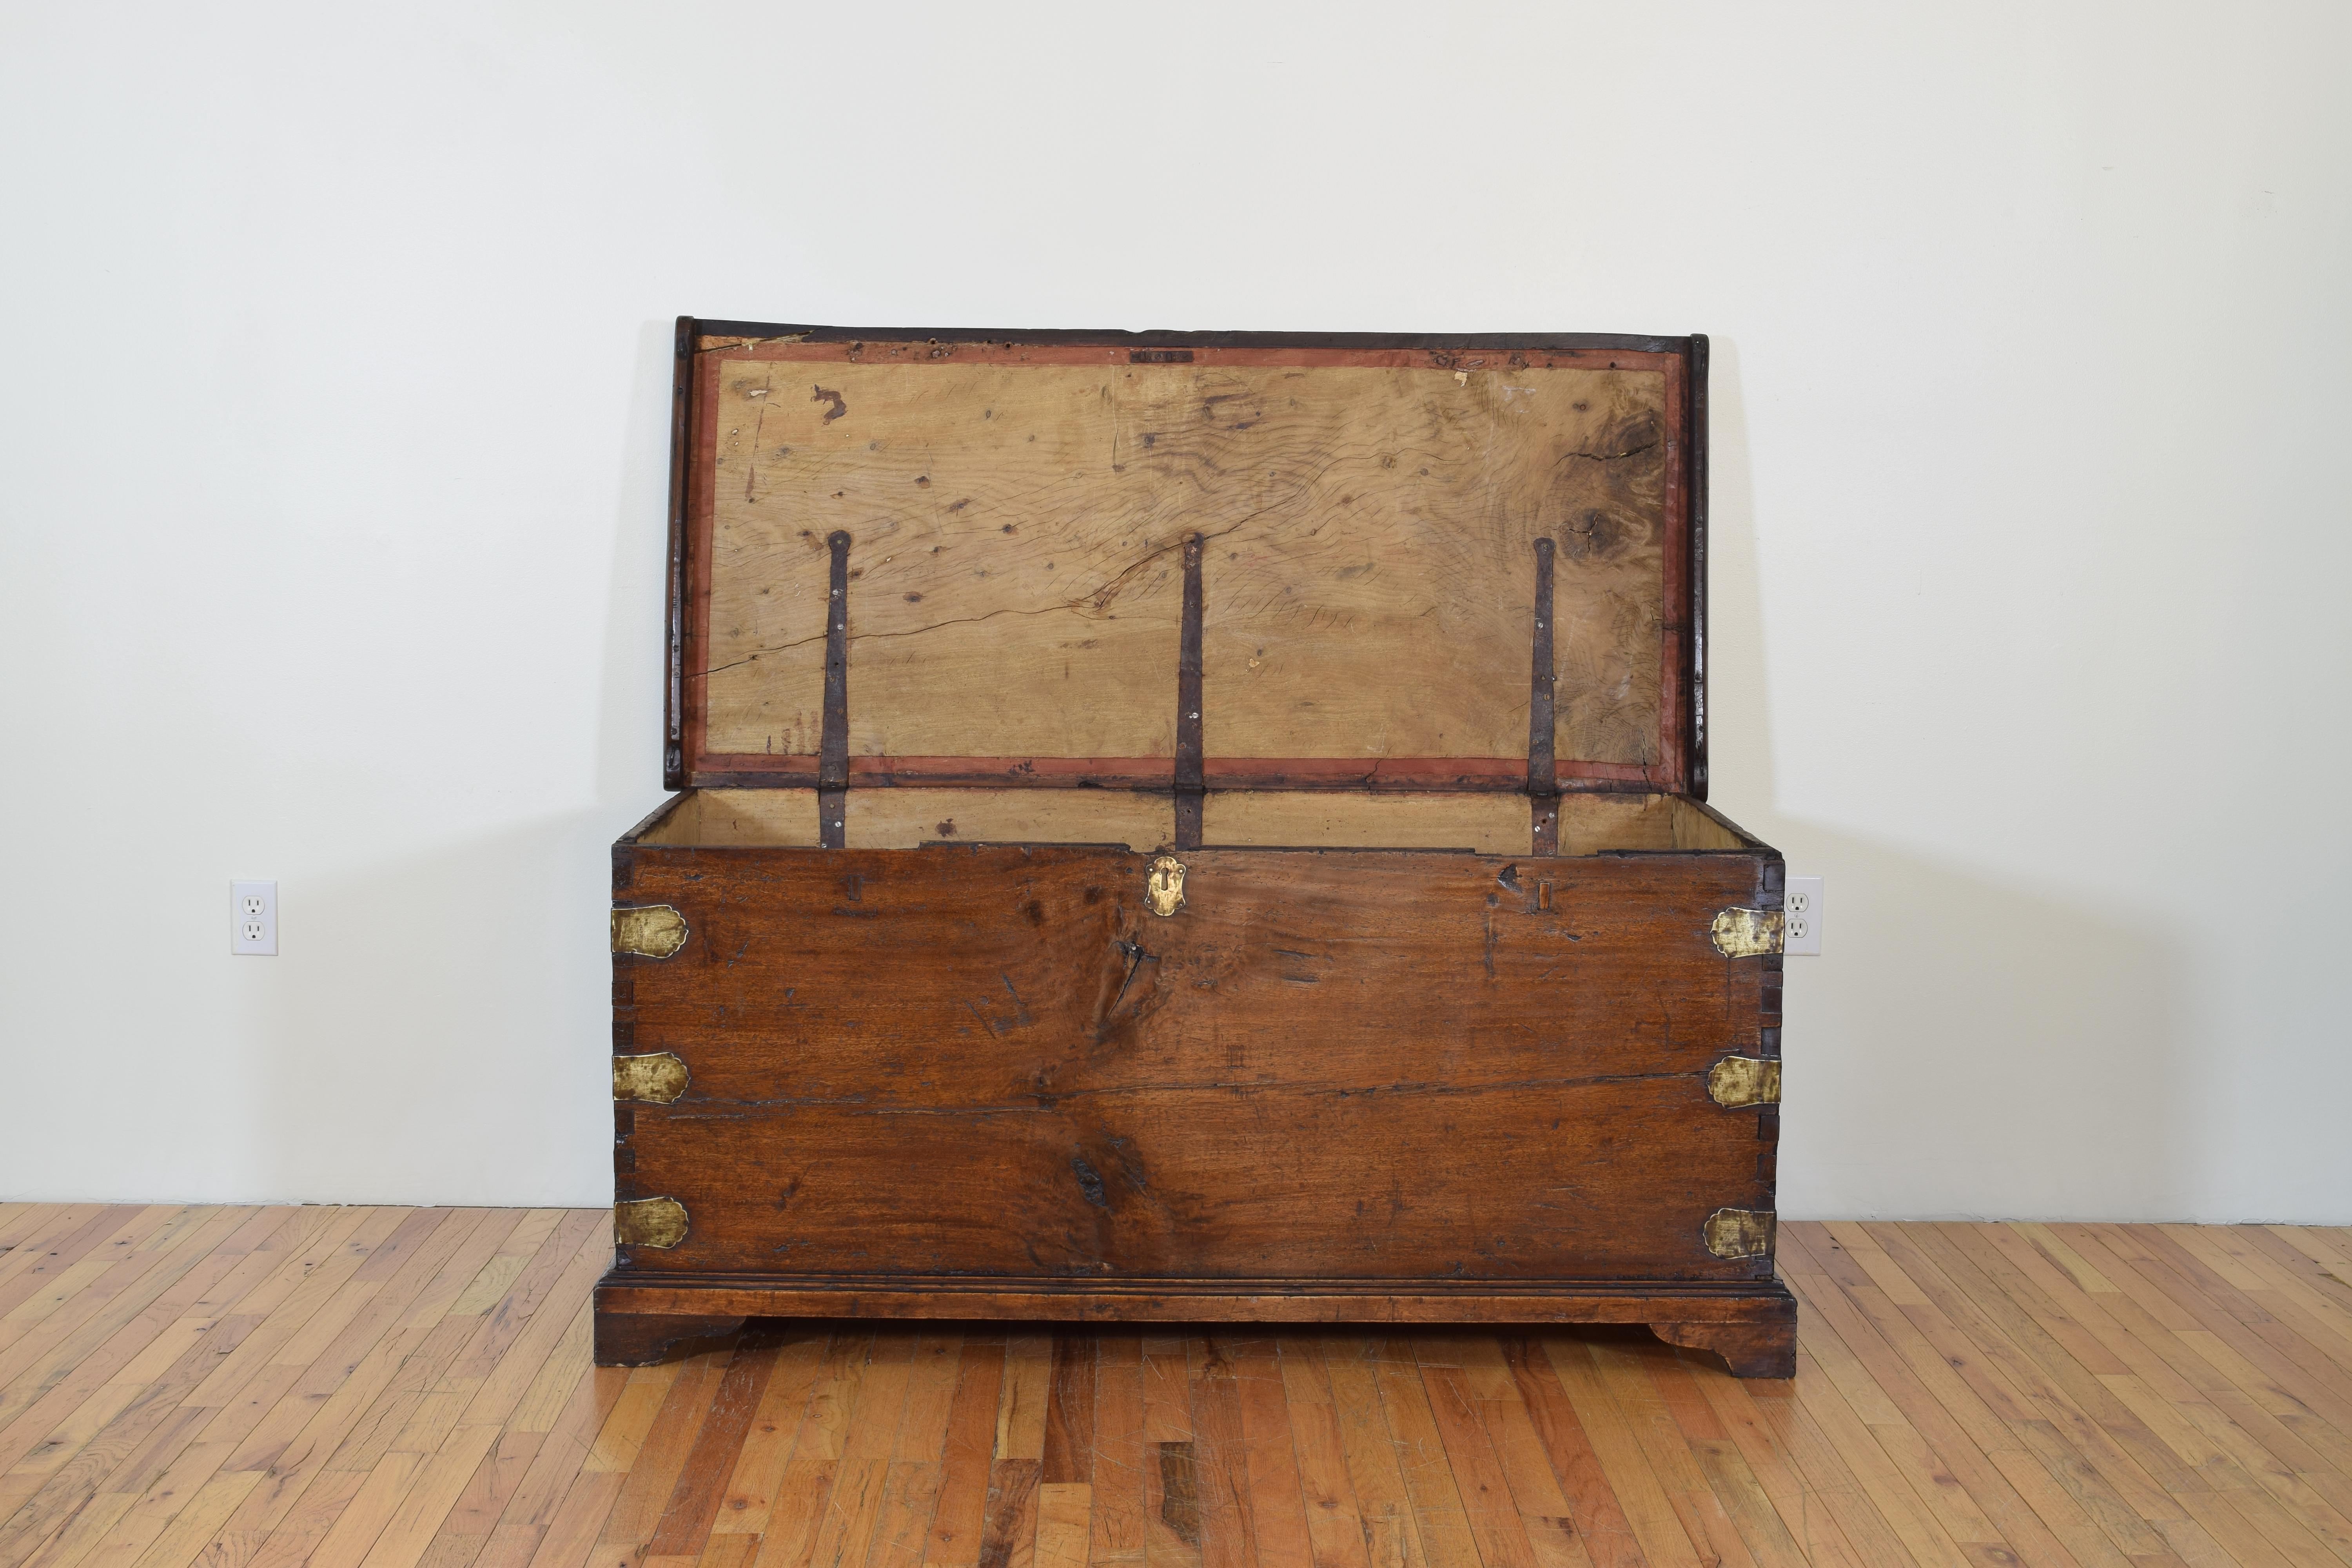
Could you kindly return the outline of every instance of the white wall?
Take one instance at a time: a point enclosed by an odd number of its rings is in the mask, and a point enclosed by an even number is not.
[[[0,6],[0,729],[8,876],[0,906],[1,1195],[598,1204],[608,1197],[604,917],[608,840],[657,801],[658,605],[669,318],[676,313],[864,324],[1714,332],[1717,800],[1831,882],[1830,956],[1790,963],[1785,1213],[2352,1220],[2352,1134],[2346,1131],[2347,576],[2352,13],[2324,4],[1136,6],[41,5]],[[283,957],[226,955],[226,881],[281,880]]]

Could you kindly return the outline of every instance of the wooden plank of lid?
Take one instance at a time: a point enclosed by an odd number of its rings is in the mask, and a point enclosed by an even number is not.
[[[1688,405],[1687,353],[1606,348],[1456,351],[1201,342],[1181,360],[1111,342],[796,341],[744,334],[697,351],[688,462],[683,709],[691,774],[793,781],[822,739],[830,532],[851,532],[849,657],[858,694],[846,735],[852,778],[936,776],[889,759],[1041,761],[1066,783],[1102,758],[1130,783],[1157,757],[1172,782],[1184,539],[1202,536],[1202,740],[1209,779],[1307,769],[1443,773],[1449,759],[1525,778],[1535,539],[1555,542],[1556,742],[1561,776],[1674,788],[1684,773],[1687,523],[1680,434]]]

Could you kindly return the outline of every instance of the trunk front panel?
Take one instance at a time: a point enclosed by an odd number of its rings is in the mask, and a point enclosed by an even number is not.
[[[674,1104],[624,1107],[619,1196],[677,1198],[690,1217],[683,1243],[628,1252],[635,1270],[1129,1279],[1530,1280],[1762,1278],[1769,1263],[1710,1255],[1701,1225],[1721,1207],[1770,1208],[1770,1151],[1754,1111],[1727,1111],[1707,1097],[1706,1070],[1725,1054],[1757,1050],[1763,965],[1717,952],[1709,928],[1719,910],[1755,902],[1760,856],[1728,854],[1537,859],[1383,851],[1186,851],[1183,906],[1161,919],[1144,900],[1151,857],[1108,848],[959,847],[905,851],[633,848],[617,904],[675,906],[688,935],[670,959],[617,958],[618,1051],[678,1055],[692,1080]]]

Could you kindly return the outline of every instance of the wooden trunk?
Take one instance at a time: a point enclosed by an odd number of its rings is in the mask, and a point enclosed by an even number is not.
[[[1770,1258],[1779,1075],[1780,858],[1704,805],[1704,340],[857,332],[685,321],[678,334],[667,804],[614,847],[616,1265],[596,1296],[599,1360],[635,1363],[751,1315],[1197,1321],[1638,1322],[1757,1376],[1790,1373],[1794,1310]]]

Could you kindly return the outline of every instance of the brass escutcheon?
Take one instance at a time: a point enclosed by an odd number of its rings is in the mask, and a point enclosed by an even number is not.
[[[1186,868],[1181,862],[1171,856],[1160,856],[1152,861],[1149,869],[1145,891],[1148,905],[1153,914],[1162,917],[1172,917],[1185,901],[1184,886]]]

